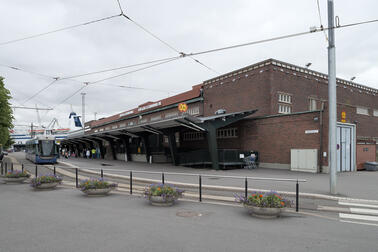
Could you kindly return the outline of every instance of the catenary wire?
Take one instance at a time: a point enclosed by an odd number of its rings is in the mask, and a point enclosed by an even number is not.
[[[188,54],[184,54],[179,57],[158,63],[151,66],[146,67],[114,76],[89,83],[92,84],[100,82],[118,77],[135,72],[150,68],[154,66],[159,65],[170,62],[177,59],[195,55],[206,54],[226,50],[257,44],[273,41],[289,38],[301,36],[308,34],[319,32],[324,31],[322,30],[336,29],[356,26],[366,24],[378,22],[378,19],[370,20],[352,23],[344,25],[338,25],[335,27],[317,28],[314,30],[286,35],[275,37],[268,39],[260,40],[231,46],[202,51]],[[88,85],[82,87],[76,92],[68,97],[64,101],[57,105],[58,106],[70,98]],[[14,70],[19,70],[18,68]],[[10,67],[13,69],[15,68]]]
[[[187,54],[183,55],[183,57],[199,55],[228,50],[237,48],[242,47],[259,44],[275,41],[290,38],[297,37],[309,34],[316,33],[324,31],[322,30],[338,29],[356,26],[365,24],[374,23],[378,22],[378,19],[374,19],[372,20],[364,21],[342,25],[338,25],[334,27],[317,28],[313,30],[291,34],[279,36],[267,39],[259,40],[240,44],[229,46],[213,49],[197,52]]]
[[[54,80],[47,85],[41,89],[39,90],[31,96],[26,99],[25,100],[21,105],[23,105],[27,102],[35,97],[45,90],[51,86],[57,81],[59,80],[59,78],[55,78]]]
[[[123,13],[122,9],[121,8],[122,14],[122,16],[126,18],[126,19],[130,21],[135,25],[162,43],[172,50],[181,55],[184,53],[182,52],[181,52],[177,49],[171,45],[167,42],[160,38],[149,30],[137,22],[133,19]],[[190,59],[191,57],[193,61],[201,65],[211,71],[217,74],[219,74],[219,72],[218,72],[197,59],[193,58],[195,57],[190,56]],[[118,0],[116,1],[119,2]]]
[[[17,39],[1,42],[0,41],[0,46],[8,44],[15,43],[21,41],[35,38],[58,32],[75,28],[82,26],[84,26],[99,22],[111,19],[117,17],[121,16],[123,14],[116,14],[118,15],[114,15],[98,19],[82,23],[65,27],[58,29],[46,32],[36,34],[32,35]]]
[[[321,13],[319,0],[316,0],[317,4],[317,7],[320,24],[320,27],[324,27],[323,25]],[[328,42],[328,37],[326,32],[324,29],[323,33],[324,31],[324,35],[327,42]]]
[[[0,64],[1,67],[8,68],[14,70],[23,72],[35,75],[46,78],[52,79],[57,78],[52,76],[51,75],[43,74],[41,73],[28,70],[25,70],[25,69],[13,66],[6,65],[4,64]]]
[[[180,59],[182,57],[176,57],[165,61],[159,62],[155,64],[140,68],[134,70],[119,74],[102,79],[88,83],[91,84],[97,83],[112,79],[123,76],[129,74],[137,72],[154,67],[160,65],[168,63],[173,61],[176,60]]]
[[[86,76],[91,75],[108,72],[128,68],[144,65],[160,62],[169,60],[173,59],[177,59],[181,57],[177,56],[176,57],[172,57],[161,59],[154,60],[145,62],[128,65],[112,68],[102,70],[80,74],[64,77],[60,78],[63,80],[64,79],[69,79]]]

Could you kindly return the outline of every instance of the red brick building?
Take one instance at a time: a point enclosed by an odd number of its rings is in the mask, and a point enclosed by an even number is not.
[[[73,134],[63,143],[80,154],[83,149],[96,146],[105,158],[125,159],[135,161],[170,162],[182,165],[211,165],[215,168],[222,167],[234,167],[242,164],[242,157],[253,151],[258,153],[260,167],[327,172],[328,168],[328,79],[327,75],[318,72],[272,59],[264,61],[214,78],[192,87],[190,91],[158,101],[144,103],[133,109],[99,120],[86,123],[85,134]],[[337,84],[338,146],[338,171],[356,171],[356,159],[360,160],[357,143],[369,141],[370,150],[376,158],[374,144],[378,139],[378,90],[347,81],[338,79]],[[187,104],[187,112],[179,111],[177,106],[181,103]],[[371,159],[372,155],[362,155]]]

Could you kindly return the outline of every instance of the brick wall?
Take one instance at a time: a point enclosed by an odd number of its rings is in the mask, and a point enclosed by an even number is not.
[[[313,112],[304,114],[280,116],[260,119],[250,119],[242,121],[241,126],[241,149],[246,150],[253,150],[259,152],[260,162],[265,163],[283,164],[290,165],[290,150],[294,148],[311,149],[320,149],[320,133],[310,134],[305,134],[305,130],[320,130],[320,122],[313,119],[320,116],[319,112]]]

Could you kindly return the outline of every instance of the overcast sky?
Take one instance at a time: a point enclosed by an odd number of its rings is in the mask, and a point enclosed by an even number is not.
[[[228,0],[188,1],[166,0],[134,1],[120,0],[126,14],[180,51],[189,53],[304,31],[308,31],[311,26],[320,26],[316,0],[268,0],[264,1],[248,0]],[[0,46],[0,65],[7,65],[52,76],[64,77],[168,57],[177,56],[177,53],[123,17],[118,17],[97,23],[51,34],[45,36]],[[90,85],[81,91],[86,93],[86,120],[92,120],[97,111],[97,119],[133,108],[147,101],[155,101],[176,93],[188,90],[193,86],[218,75],[188,58],[185,58],[142,71],[98,83],[103,85]],[[0,0],[0,43],[27,36],[118,14],[120,13],[116,0]],[[327,74],[327,45],[323,32],[309,35],[199,56],[195,57],[221,74],[270,58],[273,58],[302,66],[309,62],[313,63],[311,69]],[[47,125],[55,116],[62,127],[67,127],[69,123],[68,116],[71,111],[71,106],[76,113],[81,114],[81,97],[80,92],[60,105],[55,106],[84,85],[72,80],[59,80],[30,101],[24,102],[37,91],[50,83],[53,79],[10,69],[0,66],[0,76],[5,77],[5,85],[12,93],[12,104],[16,106],[22,105],[34,107],[57,107],[48,113],[41,111],[42,124]],[[348,80],[356,75],[355,82],[378,89],[378,23],[368,24],[336,31],[337,76]],[[335,13],[343,24],[378,18],[378,3],[373,0],[335,0]],[[15,109],[15,125],[37,123],[36,111]],[[130,71],[138,67],[76,78],[83,82],[89,82]],[[323,25],[327,26],[327,0],[319,0]],[[155,91],[120,88],[108,85],[123,85],[156,90]]]

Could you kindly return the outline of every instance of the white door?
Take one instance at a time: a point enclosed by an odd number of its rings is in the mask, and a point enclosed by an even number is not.
[[[353,171],[354,169],[354,129],[356,129],[352,126],[346,125],[338,125],[337,128],[337,171],[340,172],[344,172]]]

